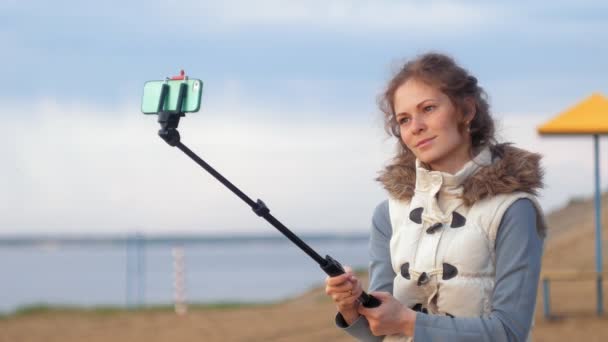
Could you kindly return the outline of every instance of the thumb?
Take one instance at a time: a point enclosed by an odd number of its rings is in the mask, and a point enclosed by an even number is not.
[[[390,297],[391,295],[387,292],[371,292],[368,294],[374,297],[379,301],[381,302],[381,303],[380,307],[368,308],[362,305],[358,306],[358,311],[360,314],[369,318],[377,314],[378,311],[383,305]]]

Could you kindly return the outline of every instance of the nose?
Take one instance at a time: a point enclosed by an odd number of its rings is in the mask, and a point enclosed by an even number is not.
[[[426,127],[426,126],[423,120],[419,117],[415,117],[411,119],[412,121],[410,127],[410,132],[415,135],[420,133],[424,131]]]

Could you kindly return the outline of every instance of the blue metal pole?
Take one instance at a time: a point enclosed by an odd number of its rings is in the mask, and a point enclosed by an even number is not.
[[[601,208],[600,170],[599,169],[599,135],[596,134],[593,136],[594,140],[594,153],[595,175],[595,222],[596,234],[595,238],[596,244],[596,261],[597,283],[597,315],[603,315],[603,300],[602,277],[602,237]]]

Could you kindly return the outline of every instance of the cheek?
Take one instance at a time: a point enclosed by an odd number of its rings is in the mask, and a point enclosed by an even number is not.
[[[413,145],[412,147],[413,140],[412,142],[412,136],[409,134],[408,133],[407,129],[400,128],[401,141],[410,149],[412,149]]]
[[[459,128],[458,123],[452,120],[444,119],[446,120],[438,120],[437,125],[435,125],[435,130],[440,133],[446,138],[451,141],[457,140],[461,140],[462,134]]]
[[[456,126],[452,125],[447,125],[444,127],[442,127],[442,131],[443,131],[446,138],[450,141],[454,141],[459,140],[460,134]]]

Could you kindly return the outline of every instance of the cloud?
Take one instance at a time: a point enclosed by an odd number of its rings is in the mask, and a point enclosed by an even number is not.
[[[231,0],[220,2],[207,3],[193,2],[188,3],[191,9],[188,13],[193,16],[202,15],[218,27],[229,30],[260,26],[278,26],[285,27],[296,26],[342,32],[365,32],[388,31],[397,29],[416,30],[424,29],[426,33],[430,33],[452,29],[471,31],[481,26],[491,24],[500,14],[497,7],[460,1],[434,1],[424,2],[402,1],[398,2],[362,0],[352,1],[343,0],[325,1],[317,0],[284,2],[277,0],[265,0],[253,2],[240,0]]]
[[[61,103],[49,98],[25,106],[33,115],[7,117],[3,127],[12,134],[0,137],[0,153],[4,156],[0,185],[3,190],[0,196],[0,233],[31,232],[121,232],[135,230],[149,232],[186,231],[207,232],[230,231],[261,232],[269,228],[268,224],[254,215],[247,206],[178,150],[167,145],[157,135],[156,117],[140,115],[137,104],[126,103],[116,108],[100,107],[85,103]],[[262,198],[278,219],[296,231],[367,231],[373,207],[387,196],[372,178],[393,153],[393,143],[386,139],[378,119],[357,115],[348,121],[321,114],[310,116],[306,108],[299,109],[292,120],[281,120],[279,113],[268,114],[269,109],[262,107],[250,110],[246,115],[231,116],[231,110],[247,99],[235,96],[230,103],[218,104],[209,115],[191,115],[183,119],[180,130],[184,143],[208,162],[253,199]],[[537,137],[534,128],[551,116],[511,113],[500,118],[499,133],[501,140],[512,141],[521,147],[543,154],[547,188],[541,194],[541,203],[547,211],[563,205],[571,196],[592,195],[593,163],[590,138],[557,139]],[[608,169],[605,157],[601,169]]]
[[[574,3],[570,1],[557,1],[548,6],[544,3],[525,2],[505,3],[498,1],[439,0],[427,1],[355,0],[303,0],[286,2],[278,0],[262,0],[253,2],[245,0],[228,0],[220,2],[205,2],[186,0],[177,6],[170,2],[158,2],[163,14],[193,31],[201,33],[241,32],[252,29],[275,28],[333,33],[358,35],[384,33],[397,36],[401,39],[408,36],[412,39],[423,40],[429,36],[483,35],[498,31],[514,31],[539,36],[564,38],[565,34],[581,39],[580,34],[594,32],[607,26],[602,16],[594,13],[605,13],[607,5],[600,1],[586,1]]]
[[[52,231],[77,232],[121,231],[137,229],[148,232],[163,231],[220,231],[225,229],[256,232],[268,225],[255,216],[248,207],[179,151],[165,144],[156,134],[158,129],[155,117],[140,115],[136,105],[126,104],[118,108],[99,108],[83,103],[68,104],[45,100],[28,107],[35,115],[7,120],[4,125],[14,136],[3,136],[0,147],[5,165],[1,179],[3,191],[0,197],[0,226],[3,233],[27,231],[48,232]],[[275,215],[289,226],[304,230],[366,230],[373,208],[382,198],[382,193],[372,179],[386,156],[380,131],[368,122],[362,121],[316,123],[300,121],[290,123],[268,121],[224,120],[230,113],[220,113],[217,117],[191,116],[183,119],[181,131],[184,143],[215,167],[255,200],[258,196],[267,203]]]
[[[152,0],[145,3],[146,11],[142,14],[141,3],[129,3],[113,0],[91,4],[68,0],[59,0],[52,4],[42,1],[36,1],[25,4],[10,2],[0,5],[8,15],[38,19],[47,26],[56,30],[68,30],[77,22],[93,24],[83,29],[88,30],[94,27],[104,27],[113,32],[127,30],[151,37],[156,33],[174,33],[182,30],[192,35],[244,31],[254,28],[295,28],[299,30],[350,33],[390,32],[396,30],[404,30],[399,34],[417,33],[431,34],[441,32],[448,35],[455,31],[475,32],[482,28],[491,26],[506,15],[504,6],[495,3],[439,0],[422,2],[412,1],[335,0],[331,1],[315,0],[299,0],[287,2],[276,0],[247,1],[243,0],[209,1],[178,1]]]
[[[507,4],[497,1],[440,0],[426,1],[358,0],[298,0],[286,2],[277,0],[246,1],[242,0],[208,1],[184,0],[179,1],[153,0],[142,2],[128,2],[113,0],[92,3],[69,0],[58,0],[52,3],[39,0],[26,2],[6,1],[0,4],[6,22],[0,31],[15,37],[13,45],[34,45],[52,49],[57,42],[64,49],[68,49],[75,44],[93,49],[99,44],[101,52],[112,45],[114,54],[129,50],[135,44],[139,50],[173,39],[175,48],[180,44],[190,44],[203,38],[207,41],[222,41],[228,36],[239,37],[246,34],[248,41],[263,36],[266,40],[280,37],[281,41],[310,39],[311,35],[320,40],[330,37],[334,40],[355,39],[372,36],[381,41],[399,43],[406,41],[424,43],[431,37],[430,44],[445,43],[458,35],[476,41],[481,37],[495,39],[516,37],[521,40],[563,43],[565,41],[594,43],[606,26],[605,15],[608,5],[600,1],[555,1],[550,4],[518,1]]]

